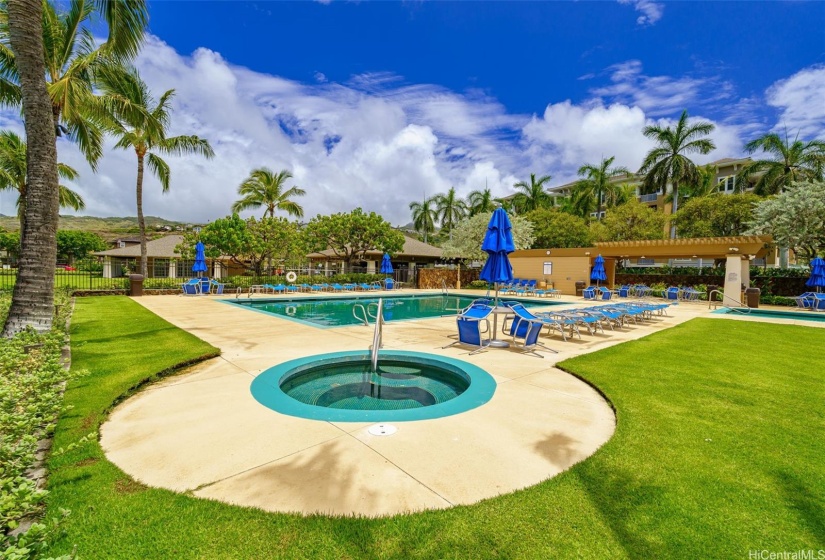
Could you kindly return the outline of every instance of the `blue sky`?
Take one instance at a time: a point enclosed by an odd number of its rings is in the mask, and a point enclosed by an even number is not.
[[[825,138],[825,2],[656,2],[648,0],[578,2],[332,2],[150,2],[150,36],[136,64],[154,92],[176,89],[173,132],[202,135],[211,141],[218,157],[208,162],[194,158],[172,158],[172,191],[166,196],[151,181],[146,190],[146,212],[189,221],[207,221],[227,214],[238,185],[255,166],[291,170],[308,195],[301,200],[308,216],[362,207],[379,212],[397,225],[409,221],[408,203],[455,186],[461,196],[488,185],[498,197],[513,192],[513,183],[534,173],[553,175],[552,186],[573,180],[580,165],[616,155],[616,163],[636,170],[652,144],[640,134],[647,123],[669,124],[686,108],[691,116],[714,122],[717,151],[696,161],[742,156],[744,143],[771,129],[809,138]],[[97,174],[92,175],[72,146],[60,145],[61,159],[76,166],[82,177],[73,185],[90,199],[88,214],[133,215],[134,154],[108,152]]]

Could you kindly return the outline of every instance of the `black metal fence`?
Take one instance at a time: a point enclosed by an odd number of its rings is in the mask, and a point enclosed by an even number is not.
[[[359,282],[371,282],[391,277],[397,282],[414,285],[415,279],[408,269],[400,269],[389,275],[375,272],[367,272],[367,268],[358,266],[346,267],[346,272],[341,272],[340,267],[335,270],[327,270],[309,265],[274,270],[273,274],[256,276],[248,274],[227,276],[219,280],[231,289],[236,288],[248,289],[251,285],[290,283],[305,284]],[[55,273],[55,288],[60,290],[75,291],[113,291],[129,289],[129,273],[134,267],[117,268],[113,271],[117,277],[104,277],[103,267],[98,261],[82,261],[56,268]],[[149,277],[144,279],[144,289],[179,290],[181,284],[194,277],[190,266],[187,274],[174,277],[155,275],[159,271],[150,267]],[[0,271],[0,291],[11,291],[16,283],[17,277],[17,267],[5,265]],[[289,273],[295,273],[295,280],[291,283],[287,278]]]

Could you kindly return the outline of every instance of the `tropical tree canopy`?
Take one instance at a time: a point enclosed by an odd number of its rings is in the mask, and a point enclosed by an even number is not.
[[[136,192],[138,221],[141,241],[140,274],[147,275],[146,234],[142,205],[143,189],[144,161],[159,181],[163,192],[169,192],[171,172],[168,164],[159,154],[178,156],[188,154],[197,154],[211,159],[214,153],[208,141],[197,136],[167,136],[171,113],[171,102],[175,90],[168,90],[156,101],[135,69],[113,65],[105,65],[98,70],[97,75],[107,110],[102,116],[106,129],[118,138],[114,148],[134,150],[137,158]]]
[[[285,170],[275,173],[266,168],[254,169],[239,187],[238,192],[243,197],[232,205],[232,212],[237,213],[247,209],[264,207],[264,216],[274,217],[275,210],[280,210],[299,218],[304,216],[303,208],[291,198],[305,195],[306,191],[296,186],[286,189],[285,182],[293,176],[289,171]]]
[[[749,234],[770,234],[778,245],[792,249],[796,254],[811,259],[825,251],[825,181],[814,182],[794,182],[785,192],[761,202],[756,206]]]
[[[749,223],[753,220],[754,207],[762,199],[751,193],[745,193],[720,196],[711,196],[691,198],[683,205],[673,218],[680,237],[718,237],[743,235],[749,227]]]
[[[591,245],[591,233],[587,223],[583,218],[552,208],[535,210],[523,216],[533,224],[534,240],[530,248],[561,248],[586,247]]]
[[[253,217],[246,220],[241,219],[237,214],[218,219],[208,224],[197,233],[187,233],[178,249],[182,255],[193,257],[195,244],[199,241],[204,242],[205,254],[208,258],[229,257],[231,262],[248,270],[257,275],[263,274],[265,263],[289,261],[305,254],[301,233],[297,224],[281,217],[267,217],[257,220]]]
[[[350,263],[364,259],[366,251],[377,251],[390,254],[396,254],[402,250],[405,242],[405,236],[394,228],[379,215],[374,212],[366,213],[359,207],[349,213],[338,213],[326,216],[318,215],[309,222],[304,230],[308,251],[332,250],[337,257]]]
[[[435,224],[437,219],[437,215],[435,197],[426,198],[421,202],[412,202],[409,206],[412,214],[413,226],[419,234],[423,235],[425,244],[428,240],[428,236],[435,231]]]
[[[76,143],[93,169],[102,155],[102,131],[99,125],[99,102],[94,93],[96,68],[103,59],[111,61],[122,61],[137,54],[149,19],[145,0],[106,0],[94,2],[89,0],[70,0],[67,11],[59,11],[56,4],[45,1],[42,5],[42,34],[45,56],[47,87],[51,100],[54,123],[58,135],[65,134]],[[16,58],[10,46],[7,24],[7,2],[0,3],[0,103],[19,107],[22,101]],[[98,44],[93,33],[93,17],[96,12],[101,13],[109,27],[109,36],[105,42]]]
[[[469,208],[469,214],[471,217],[479,213],[486,212],[493,212],[496,206],[496,203],[489,188],[473,191],[468,195],[467,201]]]
[[[442,230],[451,234],[453,229],[461,219],[467,215],[468,209],[466,202],[457,196],[454,186],[445,194],[439,194],[434,197],[436,215],[440,222]]]
[[[16,203],[21,224],[21,232],[24,228],[23,223],[25,215],[25,205],[27,178],[27,143],[11,130],[0,131],[0,190],[14,190],[18,192]],[[70,208],[76,210],[81,210],[85,208],[85,203],[80,194],[63,185],[59,185],[59,203],[61,208]],[[77,170],[67,165],[58,162],[58,176],[64,179],[75,180],[78,176]]]
[[[456,258],[468,261],[485,261],[488,254],[480,249],[493,212],[488,212],[476,215],[463,221],[455,228],[453,238],[443,245],[443,257],[448,258]],[[530,248],[534,240],[533,223],[521,216],[509,216],[512,227],[512,233],[516,250]]]
[[[694,154],[706,154],[715,149],[715,144],[707,136],[716,128],[712,123],[704,122],[689,124],[687,111],[683,111],[675,128],[652,125],[645,127],[643,132],[645,136],[655,141],[656,145],[646,156],[638,173],[645,174],[642,186],[645,193],[661,192],[665,194],[673,192],[673,212],[677,212],[679,199],[678,191],[682,185],[696,183],[700,180],[697,167],[687,155]],[[675,229],[671,235],[675,237]]]
[[[599,223],[595,223],[591,229],[593,241],[619,241],[663,239],[665,235],[665,227],[668,222],[668,216],[651,208],[644,204],[636,201],[632,201],[607,211],[604,219]]]
[[[75,230],[59,230],[57,233],[57,254],[59,258],[63,258],[71,262],[87,257],[91,252],[107,250],[108,246],[104,239],[94,232]]]
[[[537,178],[536,174],[531,173],[529,181],[521,181],[514,184],[514,186],[518,191],[512,199],[513,208],[520,214],[526,213],[539,208],[552,206],[552,198],[545,189],[545,184],[550,181],[551,175],[545,175]]]
[[[616,157],[611,157],[603,160],[599,165],[586,164],[579,168],[578,175],[583,178],[576,183],[573,189],[573,203],[575,207],[585,210],[585,216],[590,214],[589,208],[595,208],[597,219],[601,220],[601,213],[605,205],[609,207],[622,198],[618,185],[613,183],[612,179],[621,176],[626,176],[630,174],[629,170],[624,167],[611,167]]]
[[[783,140],[777,133],[769,133],[745,145],[745,149],[752,154],[759,151],[771,157],[757,160],[747,166],[736,178],[736,185],[746,185],[755,180],[754,193],[764,196],[776,194],[788,188],[793,182],[822,181],[825,168],[825,142],[819,140],[803,141],[796,139],[791,143],[786,135]]]

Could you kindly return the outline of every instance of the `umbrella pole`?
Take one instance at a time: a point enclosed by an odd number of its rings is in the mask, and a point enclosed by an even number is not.
[[[496,289],[493,313],[494,318],[493,327],[493,331],[490,339],[489,346],[496,348],[506,348],[510,346],[508,342],[497,339],[497,320],[498,314],[497,312],[499,304],[499,284],[497,281],[495,284]]]

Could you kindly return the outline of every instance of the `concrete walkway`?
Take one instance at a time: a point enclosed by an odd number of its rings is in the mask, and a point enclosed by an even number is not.
[[[553,367],[559,361],[656,332],[707,312],[705,304],[683,304],[671,308],[669,317],[568,342],[541,335],[547,345],[560,352],[540,359],[509,350],[490,350],[470,357],[464,347],[441,348],[456,328],[452,317],[387,323],[383,334],[386,350],[412,350],[448,356],[472,362],[492,374],[498,385],[493,400],[478,408],[449,418],[397,423],[398,433],[385,437],[369,435],[367,428],[372,424],[316,421],[282,415],[259,404],[250,394],[250,383],[261,371],[286,360],[327,352],[366,349],[371,342],[372,329],[361,326],[321,329],[227,305],[209,297],[145,296],[135,300],[163,318],[221,349],[223,355],[149,387],[117,407],[101,429],[101,443],[109,459],[130,475],[148,485],[270,511],[378,516],[471,503],[533,485],[553,476],[593,454],[615,431],[615,417],[609,405],[591,386]],[[581,299],[568,298],[567,307],[581,306]]]

